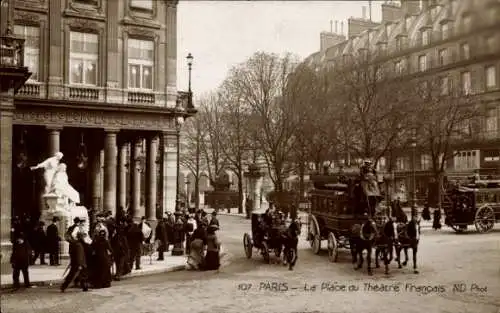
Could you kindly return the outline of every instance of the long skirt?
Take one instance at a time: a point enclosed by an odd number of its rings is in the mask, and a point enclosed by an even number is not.
[[[220,258],[219,251],[207,251],[205,259],[205,269],[208,270],[215,270],[219,269],[220,265]]]
[[[196,239],[191,242],[190,247],[190,252],[188,256],[187,263],[187,265],[188,269],[197,270],[203,268],[204,259],[203,256],[203,247],[204,249],[203,241],[200,239]]]

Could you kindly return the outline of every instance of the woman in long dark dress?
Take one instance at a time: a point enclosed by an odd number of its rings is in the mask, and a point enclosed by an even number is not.
[[[441,213],[439,208],[437,209],[435,209],[433,215],[433,229],[436,230],[441,229],[442,226],[440,222],[441,218]]]
[[[217,225],[210,225],[207,230],[207,252],[205,258],[205,270],[218,270],[220,266],[220,257],[219,253],[221,244],[215,232],[219,229]]]
[[[111,257],[112,253],[112,249],[110,244],[106,237],[106,231],[100,230],[96,239],[93,241],[92,246],[94,253],[94,264],[95,264],[93,276],[93,288],[107,288],[111,286],[111,282],[112,278],[111,271],[112,260]]]
[[[206,225],[202,223],[193,233],[191,237],[192,241],[191,242],[191,247],[187,262],[187,269],[194,270],[204,269],[204,257],[203,253],[205,245],[207,244],[207,240]]]

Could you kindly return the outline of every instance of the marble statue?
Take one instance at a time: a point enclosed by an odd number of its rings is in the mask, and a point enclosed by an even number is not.
[[[49,191],[55,193],[59,197],[69,200],[69,204],[76,204],[80,203],[80,198],[79,194],[69,183],[68,176],[66,171],[67,167],[65,163],[60,163],[58,166],[53,178],[51,187]]]
[[[59,152],[57,152],[54,156],[47,159],[40,163],[35,166],[30,167],[31,170],[35,170],[43,168],[44,170],[45,190],[45,194],[46,194],[50,193],[52,185],[52,182],[55,175],[61,159],[63,158],[63,153]]]

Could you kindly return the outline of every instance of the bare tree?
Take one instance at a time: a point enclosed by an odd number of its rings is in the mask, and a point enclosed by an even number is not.
[[[220,95],[217,93],[210,93],[201,99],[199,111],[197,114],[199,117],[199,123],[204,130],[201,136],[203,137],[201,141],[200,150],[201,155],[204,160],[205,166],[211,183],[213,186],[215,181],[220,174],[227,162],[224,156],[221,145],[221,137],[222,127],[220,101]]]
[[[293,144],[293,137],[297,123],[297,116],[287,93],[289,74],[293,72],[297,62],[289,55],[282,57],[272,54],[257,52],[245,62],[231,69],[226,84],[228,92],[239,97],[248,108],[250,113],[247,123],[251,125],[252,136],[255,140],[255,147],[261,151],[266,161],[268,171],[276,191],[282,191],[283,183],[287,173],[287,169]]]
[[[236,93],[231,93],[230,87],[223,83],[219,90],[221,113],[220,119],[221,123],[221,129],[219,139],[220,141],[219,146],[230,169],[236,176],[238,180],[238,193],[239,197],[238,208],[238,213],[243,213],[243,207],[244,191],[243,187],[244,175],[244,167],[250,158],[251,143],[247,123],[248,117],[250,116],[248,106],[245,106],[240,94]]]
[[[374,159],[377,163],[400,139],[400,135],[407,127],[410,114],[412,108],[406,96],[409,84],[401,82],[389,66],[376,63],[369,59],[361,57],[352,57],[347,59],[343,66],[340,66],[330,73],[334,76],[335,85],[331,92],[330,97],[336,101],[332,104],[336,109],[338,142],[343,145],[345,150],[353,154],[358,158],[365,158]]]
[[[197,115],[187,120],[184,129],[183,139],[181,147],[181,153],[180,164],[192,174],[194,178],[194,189],[196,209],[199,209],[199,187],[201,175],[201,169],[206,167],[206,163],[201,157],[202,146],[205,148],[203,140],[206,136],[206,130],[202,126],[200,115]]]
[[[443,178],[447,161],[454,156],[453,148],[457,142],[471,136],[474,130],[478,131],[480,127],[480,119],[484,114],[484,110],[473,104],[473,96],[467,94],[460,88],[455,87],[450,84],[449,78],[441,77],[431,77],[429,78],[421,79],[415,82],[415,98],[414,105],[417,109],[413,118],[415,123],[416,131],[417,145],[430,157],[431,168],[434,178],[438,184],[437,193],[438,207],[441,207],[441,192],[443,184]]]

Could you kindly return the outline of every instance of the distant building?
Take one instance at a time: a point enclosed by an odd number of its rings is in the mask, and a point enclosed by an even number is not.
[[[410,79],[419,75],[426,76],[430,75],[440,77],[443,86],[459,86],[464,92],[475,95],[478,102],[488,111],[479,126],[463,125],[467,135],[457,139],[454,145],[454,156],[446,164],[447,176],[466,176],[478,171],[481,175],[500,174],[500,2],[496,0],[433,0],[423,1],[401,0],[400,3],[388,1],[382,5],[382,22],[375,23],[365,18],[350,18],[347,23],[348,28],[345,34],[342,28],[340,33],[326,32],[321,33],[320,50],[306,59],[309,64],[321,66],[334,66],[346,55],[361,55],[365,51],[377,52],[380,60],[394,65],[394,69]],[[392,168],[397,181],[396,186],[410,187],[411,159],[407,151],[398,151],[392,158],[386,157],[379,160],[378,169],[383,172]],[[427,188],[431,169],[430,156],[418,153],[416,163],[418,197],[423,198]]]

